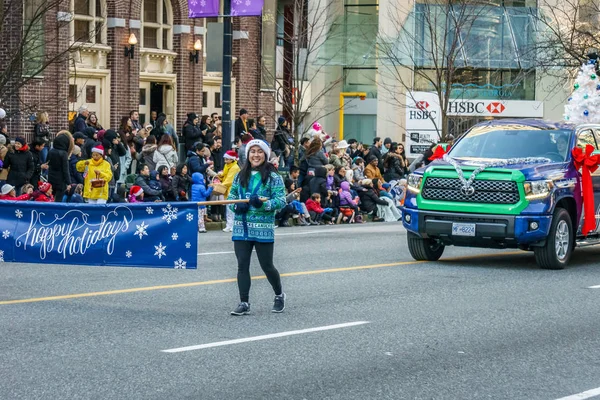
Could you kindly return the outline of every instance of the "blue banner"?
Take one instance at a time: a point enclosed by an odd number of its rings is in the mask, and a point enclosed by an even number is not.
[[[197,269],[197,256],[198,206],[193,202],[131,204],[125,203],[101,205],[0,201],[0,262],[10,262],[139,267],[189,269]]]

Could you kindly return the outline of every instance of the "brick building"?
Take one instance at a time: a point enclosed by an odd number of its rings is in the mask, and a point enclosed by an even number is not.
[[[85,103],[95,113],[104,127],[118,128],[121,118],[133,110],[139,110],[141,120],[149,121],[151,111],[165,112],[179,132],[188,112],[200,114],[221,113],[220,89],[222,81],[219,62],[222,52],[222,19],[188,19],[187,0],[132,0],[128,2],[112,0],[25,0],[20,2],[4,2],[3,28],[0,32],[0,62],[0,76],[10,77],[5,84],[0,81],[0,103],[9,115],[9,131],[12,136],[31,132],[33,124],[28,118],[36,111],[48,111],[53,132],[68,127],[69,114]],[[269,90],[261,90],[261,51],[264,28],[260,17],[234,18],[232,118],[236,117],[238,108],[245,107],[251,115],[269,115],[268,121],[275,121],[275,98]],[[8,62],[23,48],[23,60],[17,63]],[[16,66],[23,69],[11,74],[5,71]],[[32,76],[26,83],[22,84],[22,76]],[[276,26],[268,25],[274,38]],[[132,54],[125,53],[135,41]],[[203,45],[197,56],[194,48]],[[25,31],[30,36],[24,39]]]

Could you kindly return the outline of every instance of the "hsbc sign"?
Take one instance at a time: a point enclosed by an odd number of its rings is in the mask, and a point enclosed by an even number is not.
[[[447,116],[472,117],[488,117],[503,118],[507,117],[518,118],[543,118],[543,103],[538,101],[505,100],[451,99],[448,105]],[[406,92],[406,123],[405,127],[407,131],[435,132],[441,128],[442,113],[437,94],[429,92]],[[407,139],[407,148],[411,149]]]

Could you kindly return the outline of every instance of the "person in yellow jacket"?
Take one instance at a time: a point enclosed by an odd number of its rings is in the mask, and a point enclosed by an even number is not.
[[[237,162],[238,158],[237,153],[232,150],[228,150],[223,157],[225,164],[224,168],[222,172],[222,183],[227,189],[227,190],[223,198],[227,199],[235,177],[240,171],[240,168]],[[226,207],[226,227],[222,230],[225,232],[232,232],[233,225],[234,221],[234,214],[230,207]]]
[[[98,145],[91,149],[91,159],[78,161],[76,165],[77,171],[82,172],[84,177],[84,188],[83,197],[91,204],[106,204],[109,193],[109,183],[112,178],[112,169],[109,162],[104,159],[104,146]],[[93,186],[92,181],[98,179],[103,180],[104,184],[100,186],[96,182]]]

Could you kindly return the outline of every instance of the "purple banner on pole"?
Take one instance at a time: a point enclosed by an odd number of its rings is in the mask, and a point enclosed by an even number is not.
[[[188,0],[188,7],[189,11],[188,16],[190,18],[196,18],[215,17],[219,16],[220,12],[220,0]]]
[[[258,16],[262,15],[264,0],[232,0],[231,5],[231,16]]]

